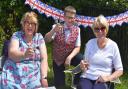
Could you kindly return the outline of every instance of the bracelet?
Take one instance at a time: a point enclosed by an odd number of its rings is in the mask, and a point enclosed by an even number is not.
[[[47,79],[47,77],[46,76],[42,76],[41,80],[42,79]]]

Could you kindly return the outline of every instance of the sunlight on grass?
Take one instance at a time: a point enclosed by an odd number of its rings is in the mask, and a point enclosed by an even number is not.
[[[126,72],[122,75],[124,76],[121,76],[120,81],[121,79],[121,84],[116,84],[116,89],[128,89],[128,72]]]

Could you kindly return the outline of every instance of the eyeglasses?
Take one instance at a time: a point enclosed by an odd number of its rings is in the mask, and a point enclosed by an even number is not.
[[[70,19],[74,19],[74,17],[66,16],[66,18]]]
[[[24,21],[25,25],[29,26],[32,25],[30,26],[35,26],[37,24],[32,22],[26,21]]]
[[[94,32],[98,33],[99,32],[104,32],[106,28],[107,27],[103,27],[99,28],[94,28]]]
[[[75,16],[74,18],[75,15],[71,16],[73,15],[69,16],[71,15],[66,15],[64,16],[68,19],[75,19]]]

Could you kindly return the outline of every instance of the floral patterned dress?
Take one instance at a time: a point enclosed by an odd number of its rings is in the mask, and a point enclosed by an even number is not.
[[[16,62],[15,63],[12,59],[8,58],[5,63],[3,68],[2,75],[0,77],[0,89],[35,89],[41,86],[40,79],[40,60],[41,62],[40,56],[40,52],[39,47],[41,44],[45,44],[43,37],[40,33],[36,33],[33,38],[31,47],[35,48],[34,49],[34,54],[31,58],[19,59],[23,61]],[[27,51],[25,50],[29,47],[28,46],[25,40],[24,32],[20,31],[14,33],[11,39],[12,40],[14,39],[19,41],[19,50],[22,51]]]

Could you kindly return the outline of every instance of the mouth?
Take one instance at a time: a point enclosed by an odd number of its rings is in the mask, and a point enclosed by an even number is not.
[[[27,29],[27,33],[29,34],[33,34],[33,30],[31,29]]]
[[[31,29],[26,30],[29,32],[33,32],[33,30]]]

